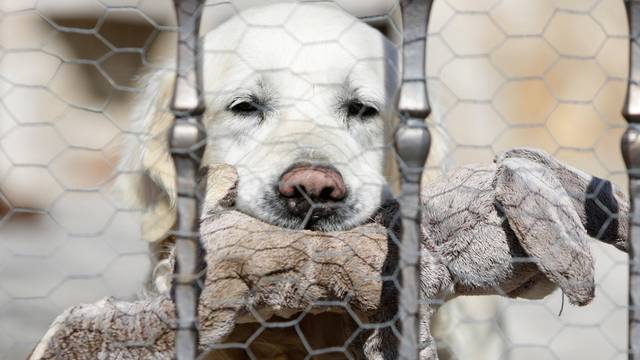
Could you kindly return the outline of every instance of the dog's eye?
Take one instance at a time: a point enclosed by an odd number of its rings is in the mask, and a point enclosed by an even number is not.
[[[252,114],[261,112],[260,108],[259,107],[255,102],[249,101],[244,101],[234,104],[232,104],[229,108],[229,110],[237,114],[244,115],[250,115]]]
[[[347,104],[347,112],[349,117],[359,117],[364,119],[373,117],[378,115],[378,110],[371,106],[366,105],[359,101],[352,101]]]

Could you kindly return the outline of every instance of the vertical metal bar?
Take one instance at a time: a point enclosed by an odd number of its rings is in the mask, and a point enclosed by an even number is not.
[[[201,116],[204,111],[204,102],[202,93],[201,66],[199,50],[199,29],[204,0],[174,0],[179,32],[176,76],[174,92],[171,107],[175,120],[169,135],[170,150],[176,170],[177,210],[177,221],[174,233],[176,241],[176,259],[172,289],[172,297],[175,303],[177,324],[176,335],[176,360],[195,359],[197,355],[199,342],[198,323],[198,306],[202,285],[202,276],[204,268],[204,251],[200,243],[199,234],[200,205],[201,201],[197,176],[207,136],[201,124]]]
[[[629,226],[630,231],[629,244],[629,329],[628,337],[629,345],[629,359],[634,360],[640,359],[640,232],[640,212],[636,207],[640,202],[640,42],[640,0],[625,0],[629,26],[630,54],[630,65],[627,97],[623,111],[623,115],[628,122],[628,127],[622,138],[621,147],[625,162],[628,169],[630,198],[632,214]]]
[[[420,182],[430,146],[430,135],[424,120],[430,113],[426,83],[426,40],[428,23],[432,0],[402,0],[403,34],[403,61],[402,82],[398,103],[398,108],[400,115],[400,123],[395,135],[395,146],[401,174],[401,192],[399,200],[401,206],[402,224],[400,251],[400,264],[401,284],[399,304],[399,318],[401,322],[401,335],[399,354],[399,359],[417,359],[419,350],[419,332],[420,296],[419,292],[420,276]]]

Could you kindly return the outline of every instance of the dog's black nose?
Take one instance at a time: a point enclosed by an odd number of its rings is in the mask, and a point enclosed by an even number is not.
[[[285,173],[281,178],[278,188],[280,195],[286,199],[287,207],[291,213],[304,217],[309,211],[312,205],[314,206],[314,213],[331,211],[331,204],[342,201],[346,196],[346,188],[342,176],[334,169],[330,167],[307,165],[301,165],[293,168]]]

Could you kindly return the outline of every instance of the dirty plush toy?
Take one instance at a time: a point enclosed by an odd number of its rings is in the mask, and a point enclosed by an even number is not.
[[[265,321],[293,321],[314,349],[346,344],[345,349],[356,359],[397,359],[397,340],[390,328],[397,306],[395,288],[382,278],[392,274],[398,259],[397,250],[388,238],[386,227],[394,217],[392,211],[382,211],[373,222],[348,231],[328,233],[282,229],[256,220],[233,209],[236,174],[230,166],[216,166],[210,170],[206,215],[201,228],[207,263],[206,278],[199,311],[202,350],[209,350],[224,342],[224,347],[209,354],[210,359],[246,359],[246,353],[233,347],[249,346],[256,358],[299,359],[308,353],[294,327],[274,326],[261,329]],[[593,237],[626,251],[627,245],[629,204],[624,194],[612,184],[565,165],[543,152],[529,149],[515,149],[497,156],[493,164],[465,166],[423,187],[422,295],[421,359],[437,359],[435,345],[431,337],[429,323],[438,305],[456,296],[493,294],[534,299],[543,298],[559,286],[573,304],[586,306],[594,296],[594,266],[588,243]],[[106,358],[171,358],[173,353],[173,307],[169,298],[162,296],[129,304],[112,300],[71,308],[58,318],[34,351],[32,359],[93,357]],[[363,323],[378,323],[353,334],[357,327],[345,310],[346,305]],[[318,357],[325,359],[342,358],[343,354],[327,353]]]
[[[430,299],[449,299],[456,296],[493,294],[531,299],[542,299],[559,286],[572,304],[582,306],[588,304],[594,297],[594,263],[588,242],[592,238],[608,243],[623,251],[627,252],[629,202],[626,194],[610,182],[589,175],[559,161],[542,151],[521,148],[508,151],[497,156],[492,164],[470,165],[458,169],[423,187],[422,295],[428,304]],[[438,301],[424,307],[421,336],[426,345],[421,354],[423,359],[436,358],[429,330],[429,323]]]

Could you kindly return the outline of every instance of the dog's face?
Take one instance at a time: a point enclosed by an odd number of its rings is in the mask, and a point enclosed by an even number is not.
[[[350,228],[364,222],[375,213],[380,205],[385,182],[383,171],[387,140],[392,117],[397,74],[395,48],[377,31],[334,7],[308,4],[279,4],[244,12],[211,32],[204,39],[204,85],[207,96],[205,123],[209,139],[203,163],[227,163],[235,166],[239,174],[236,205],[239,210],[270,223],[289,228],[303,228],[326,231]]]

